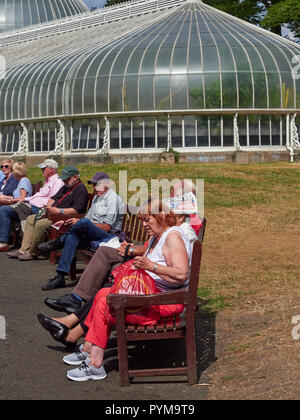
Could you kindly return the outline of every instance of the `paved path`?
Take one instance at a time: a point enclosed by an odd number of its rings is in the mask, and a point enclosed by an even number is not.
[[[55,342],[47,332],[42,329],[36,318],[37,313],[41,312],[51,316],[59,315],[46,307],[43,301],[46,296],[58,297],[72,290],[71,288],[50,292],[41,292],[41,286],[55,273],[55,268],[46,261],[22,262],[7,259],[6,255],[0,254],[0,265],[1,269],[0,280],[0,314],[6,318],[7,332],[6,340],[0,340],[0,399],[76,399],[125,400],[130,399],[137,400],[141,399],[154,400],[187,400],[194,399],[198,400],[207,398],[207,386],[196,386],[190,387],[180,378],[153,378],[135,379],[129,388],[119,388],[119,380],[116,341],[113,337],[106,353],[105,364],[108,376],[104,381],[91,381],[84,383],[73,383],[66,378],[66,371],[70,368],[63,364],[62,358],[65,353],[64,347]],[[153,366],[159,367],[160,360],[162,367],[172,366],[175,361],[178,365],[184,358],[184,347],[180,340],[161,343],[149,343],[145,346],[139,345],[130,347],[129,353],[132,365],[134,368]],[[199,315],[197,322],[198,361],[203,364],[205,369],[214,358],[214,324],[212,319],[208,320]],[[201,375],[200,382],[205,382],[205,373]]]

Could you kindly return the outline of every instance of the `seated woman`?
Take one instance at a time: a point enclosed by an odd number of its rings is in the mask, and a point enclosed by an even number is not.
[[[65,295],[58,299],[45,299],[44,303],[52,309],[69,313],[69,315],[62,318],[49,318],[42,314],[38,314],[38,318],[42,326],[48,331],[55,340],[65,345],[67,349],[73,350],[76,346],[77,341],[82,337],[87,329],[84,323],[93,305],[94,299],[99,290],[104,287],[111,287],[110,283],[104,284],[108,276],[111,272],[113,267],[126,262],[125,254],[126,248],[130,247],[129,252],[132,259],[137,256],[143,256],[147,250],[149,240],[145,245],[139,246],[125,242],[121,244],[120,248],[116,249],[105,246],[99,248],[87,266],[80,280],[72,294]],[[190,216],[178,214],[176,225],[180,227],[184,234],[185,238],[189,240],[192,247],[197,238],[195,231],[187,221]]]
[[[26,197],[30,197],[32,194],[32,188],[30,180],[26,177],[27,173],[26,165],[22,162],[16,162],[13,166],[13,175],[18,181],[17,187],[13,192],[13,197],[3,195],[0,202],[3,206],[0,209],[0,252],[7,251],[11,248],[8,246],[9,239],[9,235],[11,224],[11,218],[7,216],[15,213],[13,209],[12,205],[24,201]]]
[[[6,160],[2,161],[0,167],[4,177],[0,181],[0,206],[1,204],[1,199],[5,196],[12,196],[14,191],[17,187],[18,183],[18,181],[13,175],[13,171],[12,169],[14,162],[11,158]]]
[[[186,287],[188,284],[192,249],[190,241],[186,238],[182,229],[177,224],[176,216],[164,209],[162,203],[156,201],[156,203],[150,202],[140,215],[147,230],[151,237],[148,248],[144,256],[136,257],[134,261],[135,268],[145,270],[154,280],[159,293]],[[85,330],[88,330],[85,344],[79,353],[63,358],[66,363],[76,365],[83,362],[79,368],[68,372],[68,378],[75,381],[85,381],[89,379],[99,380],[105,378],[106,374],[102,364],[104,356],[104,352],[108,342],[112,325],[105,322],[106,298],[110,292],[110,288],[106,288],[99,291],[85,322]],[[161,318],[179,315],[184,309],[184,305],[165,305],[158,307]],[[80,324],[77,329],[82,328]]]

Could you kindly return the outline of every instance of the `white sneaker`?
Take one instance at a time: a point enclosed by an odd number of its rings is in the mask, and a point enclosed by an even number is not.
[[[88,357],[88,353],[84,352],[81,352],[84,346],[82,343],[78,349],[78,351],[64,357],[63,360],[67,365],[74,366],[80,366]]]
[[[87,358],[86,361],[81,364],[79,368],[68,371],[67,374],[68,379],[69,379],[76,382],[84,382],[90,380],[101,380],[106,378],[107,376],[106,372],[103,366],[102,366],[98,369],[92,366],[89,366],[90,360],[91,359]]]

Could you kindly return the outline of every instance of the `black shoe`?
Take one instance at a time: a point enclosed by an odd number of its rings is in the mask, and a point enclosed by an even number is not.
[[[61,339],[65,339],[68,333],[69,329],[63,324],[50,318],[49,318],[42,314],[38,314],[37,317],[39,321],[43,328],[52,334],[54,338]]]
[[[64,246],[60,239],[61,238],[56,238],[56,239],[46,242],[39,244],[38,247],[39,251],[44,255],[48,255],[49,253],[53,251],[62,249]]]
[[[77,348],[77,343],[73,343],[66,340],[69,330],[69,328],[65,326],[65,325],[45,316],[42,314],[38,314],[38,319],[41,325],[48,331],[49,331],[54,340],[61,343],[66,346],[66,350],[69,351],[73,351]]]
[[[78,311],[81,307],[81,302],[77,299],[71,294],[67,294],[58,299],[54,299],[48,298],[45,299],[44,302],[50,308],[60,312],[65,312],[69,314],[71,314]]]
[[[63,274],[59,273],[57,273],[56,277],[53,277],[55,278],[49,280],[49,281],[46,285],[42,286],[42,290],[46,291],[51,290],[62,288],[65,288],[65,278]]]

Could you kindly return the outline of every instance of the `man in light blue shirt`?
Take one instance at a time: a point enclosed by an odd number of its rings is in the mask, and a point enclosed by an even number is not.
[[[93,201],[91,208],[85,218],[79,220],[75,218],[67,221],[69,229],[66,234],[59,238],[39,245],[39,250],[45,254],[58,249],[63,249],[57,270],[57,274],[55,278],[51,279],[46,285],[41,288],[44,290],[50,290],[65,287],[65,276],[70,273],[71,265],[78,247],[83,249],[88,248],[93,241],[107,241],[113,238],[117,233],[121,233],[122,224],[125,211],[124,203],[111,187],[111,181],[107,175],[103,173],[103,177],[98,183],[95,188],[96,196]],[[66,169],[71,171],[72,167]]]
[[[0,173],[0,183],[5,177],[5,176],[1,170]]]

